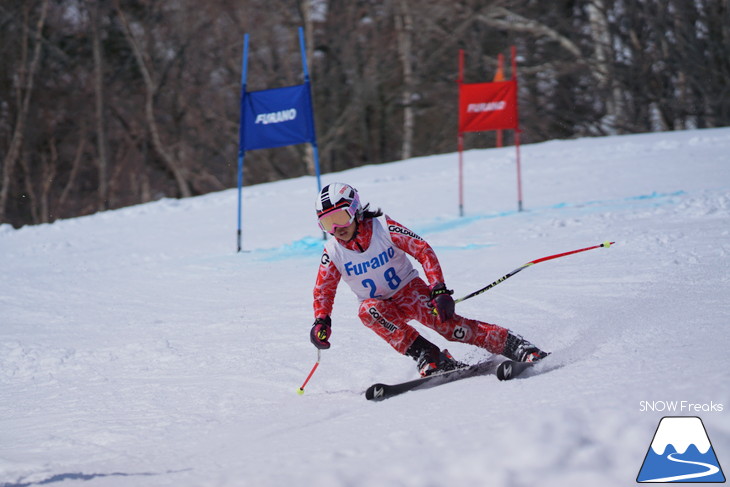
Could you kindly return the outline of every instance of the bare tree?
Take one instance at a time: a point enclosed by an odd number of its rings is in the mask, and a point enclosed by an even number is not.
[[[124,35],[132,49],[136,61],[144,82],[145,92],[145,115],[147,124],[151,134],[153,147],[168,169],[172,173],[177,185],[181,197],[188,197],[192,195],[185,173],[185,169],[183,163],[175,158],[162,140],[161,131],[156,118],[154,103],[159,90],[159,82],[153,74],[154,64],[132,32],[124,12],[120,6],[119,0],[116,0],[116,9],[123,28]]]
[[[98,210],[107,210],[109,203],[108,173],[109,163],[107,151],[107,136],[105,120],[105,107],[103,73],[103,52],[101,47],[99,2],[95,0],[87,0],[87,8],[90,12],[91,34],[92,49],[93,53],[94,75],[95,128],[98,156]]]
[[[234,186],[239,120],[242,36],[251,33],[249,91],[302,83],[297,27],[304,25],[322,168],[323,172],[455,150],[457,118],[457,52],[463,48],[467,55],[467,82],[489,81],[494,75],[497,56],[516,44],[520,74],[521,125],[524,142],[600,134],[711,127],[730,124],[730,17],[727,0],[553,0],[546,2],[527,0],[351,0],[240,0],[153,2],[133,0],[70,0],[63,2],[30,0],[0,2],[0,221],[18,225],[46,221],[168,197],[187,196]],[[303,145],[247,153],[245,175],[247,184],[312,174],[312,161]],[[466,148],[494,146],[493,133],[470,136]]]
[[[18,161],[23,143],[28,115],[31,108],[30,102],[33,92],[36,74],[38,70],[42,46],[42,32],[48,10],[48,0],[43,0],[33,35],[33,50],[31,60],[27,59],[30,38],[29,25],[32,8],[32,4],[26,4],[24,10],[21,64],[18,73],[17,94],[18,110],[14,128],[8,151],[4,157],[2,183],[0,187],[0,222],[6,221],[6,207],[13,176],[14,166]]]
[[[398,41],[398,51],[402,67],[402,75],[403,79],[402,86],[403,121],[401,159],[412,158],[414,130],[415,126],[414,119],[414,110],[412,104],[416,95],[414,91],[414,76],[412,66],[413,50],[412,46],[413,28],[413,21],[408,0],[398,0],[397,11],[394,15]]]
[[[621,118],[623,112],[620,89],[616,81],[613,67],[615,56],[612,51],[612,41],[606,5],[604,0],[594,0],[585,5],[588,15],[593,46],[593,72],[598,84],[598,88],[606,97],[606,114],[602,123],[604,132],[612,132]]]

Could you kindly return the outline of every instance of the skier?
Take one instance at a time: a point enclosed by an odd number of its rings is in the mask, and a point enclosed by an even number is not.
[[[415,359],[421,377],[465,366],[419,334],[407,321],[414,320],[434,330],[448,340],[471,344],[516,361],[535,362],[548,355],[523,338],[500,326],[462,317],[456,314],[452,291],[447,289],[438,259],[432,247],[415,233],[378,210],[370,210],[369,203],[362,207],[357,191],[349,185],[342,183],[332,183],[322,189],[316,201],[316,211],[321,229],[334,236],[325,244],[313,294],[315,320],[310,332],[310,340],[318,349],[329,349],[331,330],[331,313],[338,284],[342,278],[360,300],[358,315],[363,323],[391,345],[395,350]],[[422,266],[430,286],[421,279],[406,254],[411,255]]]

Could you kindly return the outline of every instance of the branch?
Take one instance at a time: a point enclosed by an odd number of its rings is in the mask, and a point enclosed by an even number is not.
[[[544,24],[537,21],[526,18],[502,7],[496,7],[489,10],[487,14],[481,14],[477,16],[478,19],[490,26],[505,30],[532,34],[535,36],[545,36],[556,42],[573,55],[577,60],[582,60],[582,54],[578,46],[569,39],[553,29]]]

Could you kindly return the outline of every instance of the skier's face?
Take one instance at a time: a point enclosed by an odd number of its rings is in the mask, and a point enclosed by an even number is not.
[[[354,234],[356,230],[356,222],[354,219],[348,226],[342,227],[337,227],[334,232],[333,235],[337,238],[344,241],[348,241],[353,238]]]

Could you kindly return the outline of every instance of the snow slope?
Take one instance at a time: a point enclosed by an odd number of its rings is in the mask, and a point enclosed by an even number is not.
[[[508,326],[554,354],[530,378],[501,383],[492,377],[475,378],[379,403],[365,402],[362,391],[373,382],[396,382],[416,376],[413,360],[399,355],[358,322],[354,295],[341,287],[335,306],[332,343],[302,397],[295,394],[317,357],[307,337],[311,323],[311,291],[323,242],[312,213],[317,182],[309,177],[244,188],[244,253],[235,253],[236,190],[183,200],[168,200],[35,227],[0,228],[0,486],[64,485],[103,486],[632,486],[661,416],[701,416],[721,465],[730,469],[730,359],[730,129],[708,130],[547,142],[523,147],[524,212],[516,212],[514,148],[466,152],[466,216],[458,217],[456,155],[442,155],[324,175],[323,183],[340,180],[357,186],[362,197],[430,240],[440,257],[448,284],[460,297],[539,257],[615,240],[616,245],[534,265],[484,294],[457,305],[461,314]],[[487,353],[446,341],[427,331],[423,333],[464,361],[475,362]]]

